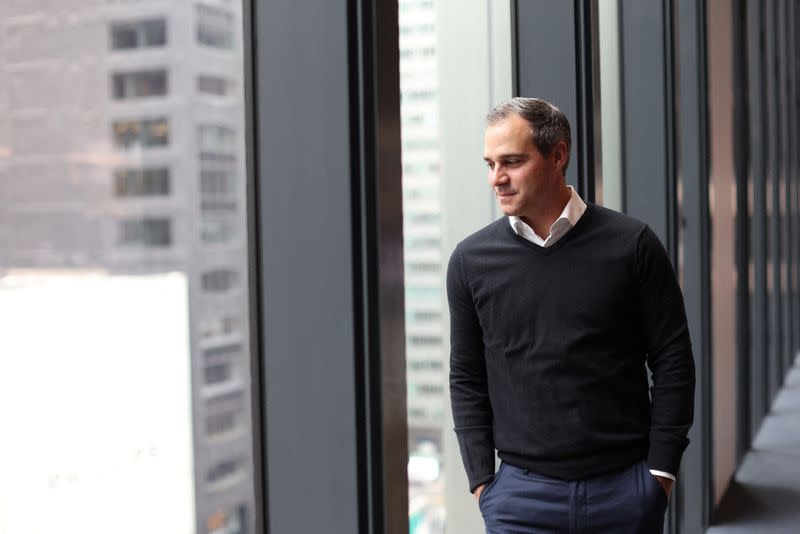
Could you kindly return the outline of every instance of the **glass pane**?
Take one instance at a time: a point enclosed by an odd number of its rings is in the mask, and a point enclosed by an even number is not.
[[[494,218],[494,196],[486,180],[483,158],[484,117],[492,105],[511,96],[510,12],[508,2],[468,3],[443,0],[399,0],[399,27],[402,155],[408,438],[409,521],[411,534],[476,534],[484,530],[475,497],[470,492],[453,428],[448,389],[449,357],[448,318],[444,279],[447,261],[456,243]]]
[[[195,26],[168,39],[167,21],[195,24],[198,3],[169,1],[24,0],[3,3],[3,35],[0,57],[0,315],[4,330],[0,340],[0,415],[5,431],[0,442],[0,532],[19,534],[97,533],[228,534],[254,533],[254,506],[247,270],[242,25],[242,3],[228,1],[213,10],[214,50],[197,42]],[[225,99],[197,99],[199,74],[223,82]],[[201,162],[204,153],[224,153],[224,161]]]
[[[709,136],[710,146],[709,201],[711,256],[711,298],[713,393],[713,435],[714,481],[713,492],[715,504],[719,502],[736,468],[736,434],[737,430],[736,397],[737,386],[736,369],[736,332],[732,325],[736,325],[736,281],[737,277],[735,251],[736,183],[733,154],[732,132],[733,112],[733,69],[731,24],[709,24],[707,30],[708,62],[708,92],[715,97],[709,99]],[[732,9],[730,0],[709,3],[709,20],[732,20]]]

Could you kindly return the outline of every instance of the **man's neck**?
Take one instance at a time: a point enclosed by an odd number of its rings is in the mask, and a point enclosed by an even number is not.
[[[521,219],[532,228],[537,235],[545,240],[550,233],[550,228],[563,212],[571,197],[571,191],[564,183],[563,186],[544,198],[541,206],[533,209],[527,214],[519,215]]]

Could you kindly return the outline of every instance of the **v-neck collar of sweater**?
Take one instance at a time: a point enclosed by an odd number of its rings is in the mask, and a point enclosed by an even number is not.
[[[572,240],[586,225],[586,220],[591,218],[595,206],[592,202],[586,201],[586,210],[574,226],[569,230],[557,241],[552,245],[548,247],[544,247],[530,241],[524,237],[516,233],[506,217],[504,223],[506,230],[514,240],[519,242],[531,249],[541,254],[548,255],[559,249],[563,244]]]

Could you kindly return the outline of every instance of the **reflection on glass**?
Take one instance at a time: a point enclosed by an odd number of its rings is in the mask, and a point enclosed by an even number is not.
[[[406,312],[408,422],[409,428],[409,519],[412,533],[443,533],[445,524],[444,481],[441,470],[445,406],[449,405],[445,385],[447,377],[444,371],[444,348],[442,338],[441,231],[439,191],[440,175],[436,41],[436,11],[432,1],[400,0],[399,5],[402,142],[404,213]]]
[[[82,533],[244,534],[254,532],[253,452],[251,447],[247,288],[241,3],[109,0],[33,1],[1,2],[0,148],[0,316],[4,334],[0,338],[0,416],[6,431],[0,445],[0,531],[17,534]]]

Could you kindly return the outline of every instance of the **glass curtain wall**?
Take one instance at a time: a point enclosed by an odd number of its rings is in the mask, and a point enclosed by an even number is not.
[[[0,450],[0,533],[174,533],[235,534],[254,532],[253,456],[251,434],[245,189],[242,6],[238,2],[182,1],[74,0],[67,2],[34,0],[0,2],[0,317],[4,333],[0,341],[0,414],[5,430]]]
[[[733,122],[732,21],[732,0],[710,0],[707,4],[707,21],[725,21],[718,24],[710,23],[707,28],[709,102],[709,139],[710,143],[709,206],[711,225],[711,257],[713,378],[713,414],[714,502],[718,503],[736,467],[736,430],[737,426],[736,401],[737,388],[736,383],[736,286],[737,278],[735,255],[736,179],[733,155]]]
[[[493,104],[511,97],[510,6],[505,2],[480,1],[467,4],[453,0],[399,0],[403,193],[408,432],[409,521],[411,534],[457,533],[466,534],[482,532],[482,522],[474,496],[469,492],[454,433],[448,393],[449,324],[444,283],[445,266],[456,243],[475,230],[491,222],[495,215],[494,202],[482,162],[484,117]]]

